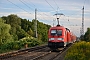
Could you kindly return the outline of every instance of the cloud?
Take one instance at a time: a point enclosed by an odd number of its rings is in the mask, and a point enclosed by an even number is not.
[[[80,28],[82,24],[82,10],[83,4],[84,6],[85,5],[84,17],[85,23],[84,21],[85,27],[85,31],[86,29],[86,28],[90,26],[90,13],[89,2],[87,1],[86,0],[85,4],[84,3],[84,0],[55,0],[55,2],[51,0],[47,0],[48,2],[48,3],[44,0],[20,0],[22,1],[28,5],[30,7],[25,6],[23,3],[18,0],[10,0],[8,1],[4,0],[0,0],[1,5],[0,6],[1,6],[0,10],[1,8],[0,13],[0,17],[3,16],[7,16],[11,14],[15,14],[24,19],[28,19],[30,20],[35,19],[35,8],[37,8],[37,19],[42,22],[48,24],[52,25],[53,27],[53,22],[56,26],[57,22],[56,18],[57,17],[53,16],[56,12],[57,11],[60,13],[62,13],[66,16],[61,16],[60,19],[60,24],[67,27],[71,28],[72,31],[75,32],[75,29],[73,29],[73,27],[76,28],[76,29],[80,29]],[[12,3],[8,2],[11,1]],[[17,6],[13,5],[16,4]],[[18,5],[20,7],[17,7]],[[12,4],[13,2],[14,4]],[[59,6],[59,10],[58,8]]]

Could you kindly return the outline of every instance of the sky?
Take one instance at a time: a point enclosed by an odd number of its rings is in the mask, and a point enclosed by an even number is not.
[[[80,36],[80,32],[82,25],[82,9],[84,5],[84,34],[89,26],[90,28],[90,22],[89,24],[90,20],[90,0],[0,0],[0,17],[5,16],[7,16],[11,14],[15,14],[24,19],[29,19],[31,22],[33,18],[34,20],[35,18],[35,9],[37,9],[37,21],[38,19],[41,23],[42,22],[46,24],[50,24],[49,25],[53,26],[53,23],[55,27],[57,24],[56,16],[53,14],[59,13],[63,13],[64,15],[59,16],[60,20],[59,18],[60,25],[64,26],[70,29],[75,35]]]

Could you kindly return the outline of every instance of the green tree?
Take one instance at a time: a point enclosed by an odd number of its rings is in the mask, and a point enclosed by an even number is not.
[[[31,36],[34,36],[34,32],[30,29],[27,33]]]
[[[13,37],[14,40],[18,40],[26,36],[26,35],[25,31],[21,29],[21,18],[16,15],[12,14],[6,17],[4,16],[2,17],[6,22],[6,23],[11,25],[10,33]],[[23,24],[24,24],[24,23],[23,22]],[[25,33],[25,34],[24,35],[24,33]]]
[[[16,33],[18,37],[18,39],[21,39],[29,35],[23,30],[24,29],[19,28]]]
[[[0,18],[0,44],[6,43],[12,41],[12,38],[10,34],[9,33],[10,28],[11,28],[9,24],[5,24],[4,22],[5,21]]]
[[[35,19],[32,20],[32,22],[26,19],[23,19],[17,16],[17,15],[12,14],[6,17],[6,16],[4,16],[2,17],[5,21],[6,23],[11,25],[10,34],[12,35],[14,40],[22,39],[22,38],[27,36],[27,34],[34,37],[35,36]],[[38,33],[38,38],[41,39],[42,41],[47,41],[48,35],[47,33],[49,29],[52,26],[45,24],[44,23],[40,22],[37,20],[37,33]],[[22,29],[24,29],[22,30]],[[28,33],[26,34],[26,33]]]
[[[26,32],[30,30],[31,26],[31,22],[30,21],[25,19],[21,19],[21,28],[25,30]]]
[[[39,37],[41,37],[41,39],[44,43],[45,42],[48,40],[48,33],[47,33],[49,29],[51,26],[38,21],[37,20],[38,23],[37,28]]]
[[[84,36],[85,41],[90,41],[90,28],[87,28],[87,30]]]
[[[6,22],[11,25],[11,29],[10,33],[12,34],[16,34],[17,29],[18,29],[21,24],[21,20],[20,17],[16,16],[18,15],[10,14],[12,15],[7,16],[7,18]]]

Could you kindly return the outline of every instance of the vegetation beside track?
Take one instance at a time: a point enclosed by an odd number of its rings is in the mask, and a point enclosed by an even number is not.
[[[35,39],[33,39],[27,38],[29,39],[24,39],[17,41],[10,42],[5,44],[2,44],[0,47],[0,53],[9,52],[9,51],[18,50],[24,48],[26,48],[36,46],[42,44],[42,42],[41,41],[34,38]]]
[[[10,14],[12,15],[4,16],[0,17],[0,53],[7,52],[13,50],[18,50],[19,49],[31,47],[42,44],[44,43],[44,45],[46,41],[47,43],[48,37],[47,33],[48,31],[48,30],[51,26],[47,24],[40,22],[37,20],[34,19],[32,20],[23,19],[14,14]],[[37,21],[37,34],[38,38],[35,37],[35,22]]]
[[[90,60],[90,55],[89,57],[90,53],[90,42],[80,41],[81,42],[77,42],[74,44],[72,46],[67,52],[65,58],[65,60]]]

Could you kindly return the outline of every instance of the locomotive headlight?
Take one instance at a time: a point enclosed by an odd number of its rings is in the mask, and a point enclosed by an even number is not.
[[[63,40],[63,38],[57,38],[57,40]]]
[[[54,38],[49,38],[49,40],[54,40]]]

